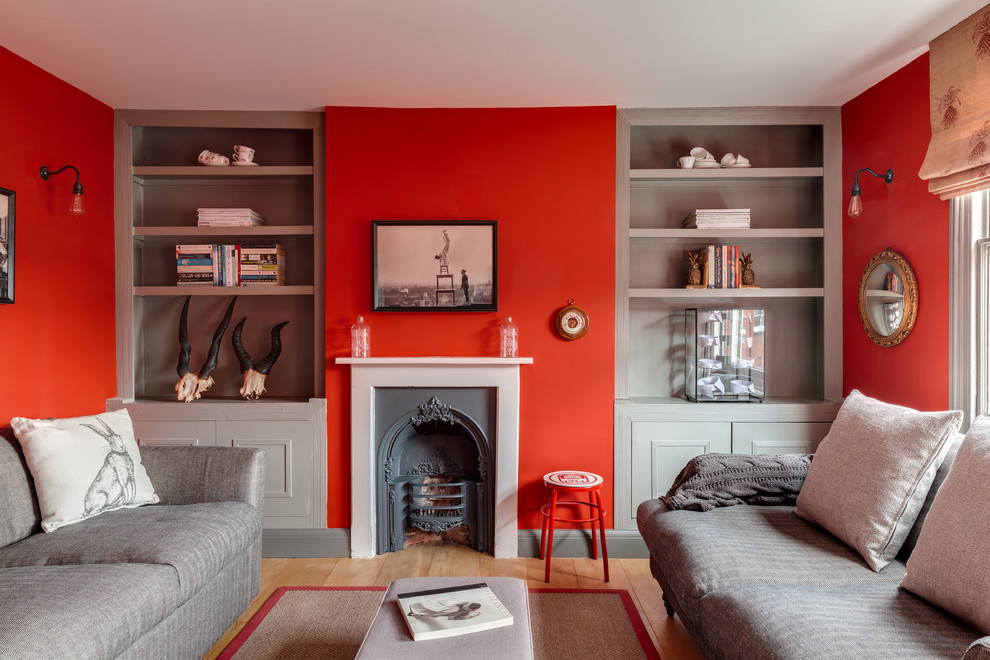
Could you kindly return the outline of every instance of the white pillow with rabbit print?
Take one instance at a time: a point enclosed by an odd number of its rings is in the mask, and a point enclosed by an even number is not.
[[[49,532],[110,510],[156,503],[159,499],[141,461],[130,418],[126,408],[116,411],[90,416],[59,419],[29,419],[18,417],[11,419],[11,426],[20,444],[35,484],[44,531]]]

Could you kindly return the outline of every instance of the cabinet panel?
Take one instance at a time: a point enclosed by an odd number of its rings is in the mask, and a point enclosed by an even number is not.
[[[313,426],[307,422],[238,421],[218,423],[218,444],[265,449],[267,463],[265,497],[265,509],[266,527],[304,527],[311,516],[314,484],[310,473],[314,460],[312,449],[314,445]]]
[[[681,470],[691,458],[706,453],[719,452],[726,453],[731,451],[731,424],[718,422],[674,422],[640,421],[632,423],[632,495],[635,504],[666,493]]]
[[[139,445],[154,446],[212,446],[216,444],[216,428],[215,423],[208,421],[186,421],[132,420],[135,436]]]
[[[814,453],[818,445],[831,428],[831,423],[733,423],[732,428],[732,444],[734,453],[757,454],[805,453]]]

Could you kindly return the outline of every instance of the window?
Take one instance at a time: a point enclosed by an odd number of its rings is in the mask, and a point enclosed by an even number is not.
[[[965,415],[963,426],[964,431],[976,416],[990,413],[990,191],[985,190],[954,198],[951,203],[950,256],[950,382],[949,403],[951,408],[964,410]]]

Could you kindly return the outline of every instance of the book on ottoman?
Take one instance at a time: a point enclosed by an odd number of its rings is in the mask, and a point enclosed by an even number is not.
[[[511,625],[514,617],[485,583],[471,584],[396,594],[397,603],[414,641],[443,638]]]

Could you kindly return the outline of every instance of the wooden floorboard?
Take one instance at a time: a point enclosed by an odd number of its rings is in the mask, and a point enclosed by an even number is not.
[[[214,660],[278,588],[284,586],[386,586],[394,579],[406,577],[445,576],[504,576],[525,579],[530,588],[623,589],[629,592],[663,660],[701,660],[701,656],[678,619],[667,617],[662,601],[661,590],[651,575],[647,559],[609,559],[610,582],[603,582],[603,561],[586,558],[555,557],[551,562],[551,583],[544,582],[545,562],[535,558],[498,559],[456,544],[429,543],[369,559],[329,558],[266,558],[262,560],[261,591],[247,609],[213,647],[203,660]]]

